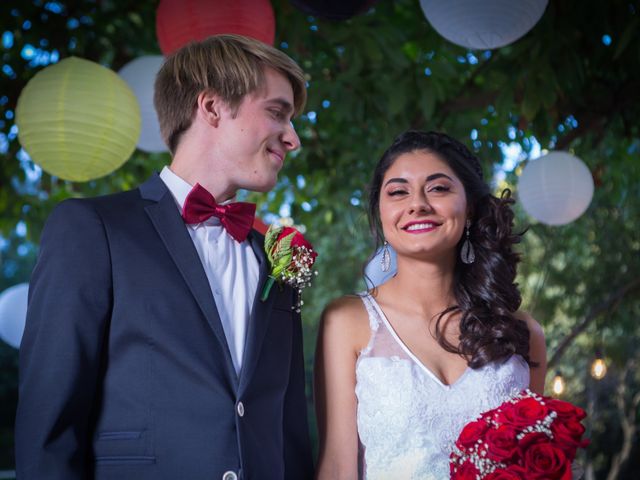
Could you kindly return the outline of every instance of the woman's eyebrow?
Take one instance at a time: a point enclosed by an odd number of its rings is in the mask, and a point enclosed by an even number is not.
[[[409,182],[406,179],[402,178],[391,178],[386,182],[384,186],[385,186],[391,183],[403,183],[405,184]]]
[[[453,182],[453,180],[451,177],[444,173],[439,172],[428,176],[426,179],[426,183],[427,182],[440,178],[446,178]],[[391,178],[383,185],[386,186],[391,183],[401,183],[405,184],[408,183],[408,180],[404,178],[397,177],[395,178]]]
[[[436,174],[429,175],[426,179],[427,182],[440,178],[446,178],[453,182],[453,179],[449,176],[443,173],[434,173]]]

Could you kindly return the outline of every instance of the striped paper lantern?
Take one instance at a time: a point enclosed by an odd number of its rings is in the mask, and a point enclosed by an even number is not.
[[[0,339],[17,349],[20,345],[25,325],[28,299],[29,283],[22,283],[13,286],[0,293]]]
[[[556,151],[527,163],[518,181],[517,191],[524,210],[532,217],[543,223],[555,226],[567,224],[575,220],[583,214],[591,203],[594,191],[594,182],[591,173],[582,160],[566,152]]]
[[[41,71],[31,79],[20,94],[16,110],[16,121],[20,143],[35,162],[50,174],[62,179],[83,182],[109,174],[126,162],[134,150],[140,133],[141,118],[137,100],[129,87],[116,73],[94,62],[74,57],[70,57]]]
[[[166,59],[160,55],[139,57],[126,64],[117,74],[127,83],[134,93],[138,101],[141,113],[141,133],[137,145],[140,150],[153,153],[164,152],[168,149],[161,136],[159,122],[153,101],[155,77]]]
[[[523,36],[534,27],[544,13],[548,0],[445,0],[419,0],[426,18],[435,30],[443,37],[453,43],[469,49],[494,49],[502,47],[514,42]]]
[[[273,46],[275,35],[275,17],[273,9],[269,0],[161,0],[156,13],[156,34],[161,51],[164,55],[168,55],[192,41],[199,41],[213,35],[222,34],[237,34],[253,38]]]

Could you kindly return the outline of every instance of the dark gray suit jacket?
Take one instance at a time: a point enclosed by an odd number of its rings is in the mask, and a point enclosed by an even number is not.
[[[308,431],[300,317],[292,309],[294,290],[274,286],[266,302],[259,299],[268,271],[261,235],[252,230],[249,240],[260,262],[260,280],[249,324],[241,374],[236,375],[209,283],[194,246],[170,192],[156,174],[136,190],[99,198],[63,201],[51,214],[42,236],[40,255],[30,283],[27,323],[20,351],[20,386],[16,428],[16,457],[18,479],[208,480],[219,479],[229,470],[242,479],[311,479],[312,465]]]

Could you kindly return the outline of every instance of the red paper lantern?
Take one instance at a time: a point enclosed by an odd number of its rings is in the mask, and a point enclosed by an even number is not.
[[[268,229],[268,225],[264,223],[261,219],[256,216],[254,220],[252,228],[259,232],[260,234],[265,235]]]
[[[156,17],[156,32],[160,49],[164,55],[168,55],[191,41],[199,41],[213,35],[233,33],[254,38],[268,44],[273,45],[275,37],[275,18],[272,6],[269,0],[161,0],[158,7]]]

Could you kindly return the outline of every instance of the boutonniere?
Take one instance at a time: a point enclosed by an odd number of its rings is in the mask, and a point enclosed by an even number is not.
[[[275,282],[288,285],[297,290],[298,294],[298,303],[293,307],[298,313],[303,303],[301,299],[301,289],[310,286],[313,275],[318,273],[312,270],[317,254],[313,249],[311,245],[296,228],[271,225],[265,235],[265,250],[270,266],[270,273],[263,290],[261,300],[266,300],[272,287]]]

